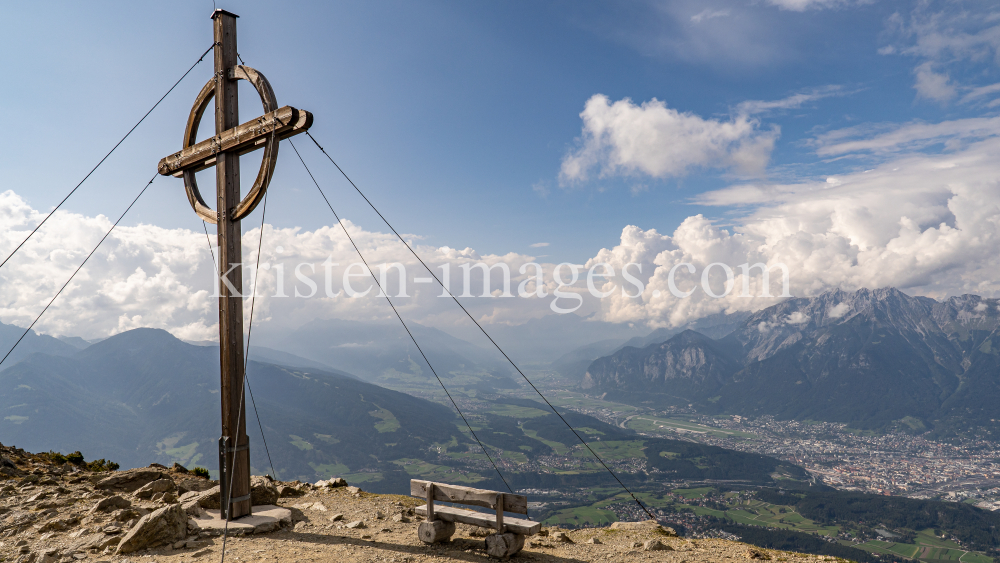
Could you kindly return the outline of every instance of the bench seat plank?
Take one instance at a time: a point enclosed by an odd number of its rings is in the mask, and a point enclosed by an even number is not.
[[[435,518],[449,522],[456,522],[494,529],[496,529],[495,514],[484,513],[471,510],[447,506],[439,506],[435,505],[434,510]],[[505,531],[525,535],[534,535],[540,531],[541,523],[523,519],[504,517]],[[414,508],[417,515],[426,516],[427,512],[426,504]]]
[[[434,482],[434,500],[496,509],[496,498],[497,492],[469,487],[444,484]],[[527,514],[527,497],[523,495],[504,493],[504,511],[512,513]],[[427,499],[427,487],[432,482],[423,480],[411,479],[411,496]]]

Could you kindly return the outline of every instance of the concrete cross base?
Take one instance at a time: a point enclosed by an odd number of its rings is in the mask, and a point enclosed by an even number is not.
[[[228,533],[232,535],[267,533],[292,524],[291,510],[272,505],[253,506],[251,516],[245,516],[228,522]],[[188,519],[189,532],[194,533],[200,532],[212,535],[221,535],[226,528],[226,521],[220,517],[220,510],[206,509],[201,517]]]

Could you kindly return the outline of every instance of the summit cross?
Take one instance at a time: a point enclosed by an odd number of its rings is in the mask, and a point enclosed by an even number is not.
[[[238,64],[236,15],[224,10],[216,10],[212,15],[214,34],[214,74],[198,95],[187,122],[181,151],[160,159],[158,173],[183,178],[188,199],[197,215],[206,221],[217,225],[219,254],[219,296],[220,357],[222,433],[219,443],[219,462],[222,517],[232,519],[251,514],[249,440],[246,431],[245,401],[243,392],[245,363],[244,353],[241,232],[240,220],[248,216],[263,198],[273,173],[280,140],[306,131],[312,124],[312,113],[287,106],[278,108],[273,90],[264,75],[252,68]],[[245,123],[239,124],[237,80],[246,80],[253,85],[260,97],[264,110],[263,115]],[[260,170],[246,197],[240,198],[240,156],[261,148],[265,149]],[[214,211],[205,203],[198,189],[195,173],[215,165],[217,197]],[[199,124],[208,104],[215,98],[215,136],[196,143]]]

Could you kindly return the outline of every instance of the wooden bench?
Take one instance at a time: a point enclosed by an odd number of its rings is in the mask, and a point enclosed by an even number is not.
[[[448,540],[454,534],[456,522],[494,529],[496,533],[486,537],[487,554],[494,557],[507,557],[515,554],[523,548],[525,537],[539,533],[541,524],[525,519],[503,517],[505,512],[527,514],[527,496],[413,479],[411,483],[411,496],[426,499],[426,504],[415,509],[416,513],[427,518],[418,526],[418,538],[427,544]],[[435,506],[435,501],[484,507],[496,510],[494,514],[448,506]]]

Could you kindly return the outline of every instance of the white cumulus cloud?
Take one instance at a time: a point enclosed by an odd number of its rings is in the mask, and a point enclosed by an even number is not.
[[[725,225],[702,215],[689,216],[670,232],[626,225],[618,239],[576,268],[578,281],[566,292],[581,296],[579,314],[595,313],[602,320],[658,326],[680,326],[709,314],[760,309],[781,300],[783,268],[787,268],[790,295],[806,296],[837,288],[848,290],[893,286],[908,292],[938,298],[965,293],[1000,296],[1000,138],[1000,125],[990,118],[875,128],[827,138],[822,146],[837,156],[880,151],[881,161],[870,169],[786,183],[737,184],[697,196],[693,203],[743,212]],[[185,339],[215,339],[217,324],[214,273],[204,232],[139,225],[117,229],[38,325],[46,333],[100,337],[143,325],[164,328]],[[375,319],[391,315],[377,289],[355,299],[342,294],[345,269],[358,258],[338,226],[308,230],[266,226],[255,322],[294,327],[317,318]],[[58,212],[0,273],[0,321],[26,327],[111,224],[107,218]],[[533,257],[523,254],[481,255],[471,248],[430,247],[407,235],[437,275],[449,263],[448,284],[457,295],[463,290],[463,264],[482,262],[492,267],[488,288],[482,288],[481,274],[474,274],[466,307],[483,323],[517,324],[553,313],[553,263],[542,263],[544,297],[477,297],[503,294],[502,267],[510,268],[512,292],[523,282],[528,293],[535,291],[531,270],[518,270]],[[404,299],[394,267],[387,267],[388,288],[405,318],[440,327],[457,326],[463,316],[434,284],[415,281],[427,275],[392,234],[366,230],[345,222],[372,267],[399,262],[408,270]],[[0,193],[0,255],[10,252],[43,216],[11,191]],[[951,150],[929,155],[921,150],[934,139],[961,139]],[[255,228],[244,235],[245,260],[252,265],[260,231]],[[587,271],[600,263],[599,276],[588,281],[608,296],[597,300],[588,289]],[[351,279],[355,290],[363,292],[373,284],[363,275]],[[764,295],[759,264],[769,267],[769,295]],[[575,298],[562,297],[559,305],[572,308]],[[325,286],[327,269],[333,282],[329,296]],[[251,272],[245,272],[244,288],[252,287]],[[782,322],[809,322],[804,318],[786,318]],[[562,267],[564,280],[575,267]],[[833,306],[830,316],[847,313]]]
[[[1000,169],[994,156],[1000,152],[1000,138],[991,136],[942,154],[896,153],[871,170],[837,175],[835,183],[821,179],[790,184],[738,185],[701,195],[696,202],[707,205],[743,205],[750,210],[730,227],[722,228],[701,215],[687,218],[671,235],[629,226],[623,231],[619,245],[598,252],[590,263],[607,262],[619,269],[630,260],[641,263],[645,292],[637,299],[616,292],[601,302],[605,319],[678,326],[707,314],[757,309],[779,301],[779,263],[788,267],[791,295],[807,296],[838,288],[849,290],[894,286],[909,292],[938,298],[965,293],[1000,296]],[[723,298],[712,298],[701,288],[702,276],[707,269],[709,286],[715,294],[724,291],[724,271],[713,263],[727,264],[733,271],[733,291]],[[759,269],[744,276],[738,265],[760,263],[770,265],[770,297],[762,297]],[[682,262],[693,266],[675,269],[674,284],[681,292],[695,290],[688,298],[677,298],[670,293],[669,272]],[[750,284],[749,296],[741,296],[745,277]],[[960,126],[945,122],[938,127],[953,130]],[[623,284],[622,277],[608,282]]]
[[[606,96],[598,94],[588,100],[582,113],[583,128],[578,147],[563,158],[559,179],[564,183],[585,180],[596,168],[601,176],[618,175],[634,176],[643,175],[658,178],[681,176],[694,167],[731,169],[749,173],[759,173],[766,167],[779,132],[778,128],[761,129],[759,121],[743,113],[728,120],[707,119],[670,108],[656,98],[638,105],[628,98],[613,102]]]
[[[116,229],[34,328],[44,333],[99,338],[139,327],[161,328],[188,340],[215,340],[218,336],[215,266],[204,234],[201,230],[168,229],[143,224]],[[244,233],[244,320],[249,320],[251,290],[257,282],[254,324],[295,328],[315,319],[341,318],[362,320],[389,319],[392,313],[338,225],[308,231],[295,227],[281,228],[265,225],[260,274],[254,279],[259,227]],[[0,322],[27,327],[112,224],[107,218],[57,212],[0,272]],[[469,281],[470,298],[462,300],[475,317],[483,322],[516,324],[552,313],[550,303],[556,286],[552,274],[553,264],[542,263],[544,297],[534,296],[535,284],[529,280],[525,287],[529,297],[480,297],[486,295],[517,294],[519,284],[535,274],[532,268],[521,274],[520,266],[535,260],[525,254],[481,255],[471,248],[459,249],[421,245],[415,236],[405,236],[438,276],[444,278],[457,296],[464,293],[465,276],[462,266],[482,263],[491,267],[485,289],[480,270],[473,268]],[[467,323],[463,313],[441,296],[441,288],[433,283],[417,283],[417,277],[430,281],[429,275],[392,233],[367,231],[346,220],[345,225],[378,276],[385,265],[386,288],[405,317],[438,326]],[[15,192],[0,192],[0,252],[6,257],[45,214],[31,208]],[[350,298],[345,291],[345,272],[352,264],[350,283],[359,296]],[[596,305],[592,300],[582,303],[579,314],[594,312]],[[503,266],[511,272],[509,292],[504,289]],[[406,269],[405,284],[400,284],[396,263]],[[580,291],[580,277],[573,291]],[[442,275],[446,264],[450,275]]]

